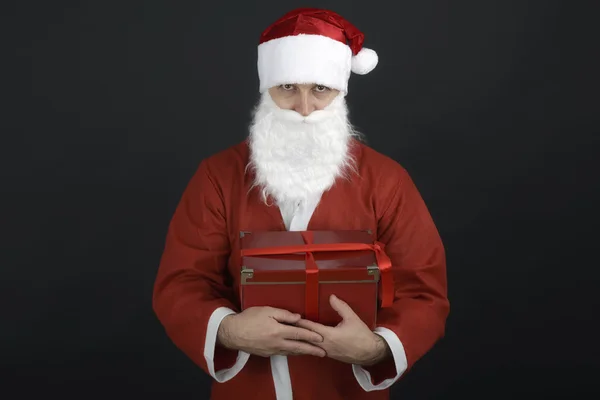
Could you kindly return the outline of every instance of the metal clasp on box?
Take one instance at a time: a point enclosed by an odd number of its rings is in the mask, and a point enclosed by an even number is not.
[[[380,273],[379,269],[377,265],[372,265],[367,267],[368,274],[374,276],[374,281],[377,282],[380,280]]]
[[[243,285],[248,283],[247,281],[250,279],[252,279],[254,275],[254,270],[252,269],[247,268],[244,266],[242,266],[241,273],[241,284]]]

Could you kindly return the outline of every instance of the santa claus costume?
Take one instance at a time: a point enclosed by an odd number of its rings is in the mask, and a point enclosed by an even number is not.
[[[217,400],[246,399],[308,400],[321,399],[388,399],[390,388],[443,336],[448,312],[445,251],[437,230],[425,204],[406,170],[398,163],[365,145],[351,127],[345,100],[350,73],[366,74],[375,68],[379,59],[374,51],[363,47],[364,35],[335,12],[318,9],[299,9],[286,14],[262,33],[258,48],[258,71],[262,98],[255,111],[247,140],[202,161],[186,188],[170,223],[153,295],[154,310],[174,344],[214,379],[211,398]],[[368,368],[311,356],[275,356],[265,358],[223,348],[217,344],[218,326],[225,316],[239,311],[240,260],[239,231],[365,230],[369,228],[386,247],[386,252],[392,261],[395,290],[393,306],[378,311],[376,332],[387,342],[392,354],[386,361]],[[304,117],[294,111],[278,109],[267,89],[282,84],[318,83],[341,92],[329,106]]]

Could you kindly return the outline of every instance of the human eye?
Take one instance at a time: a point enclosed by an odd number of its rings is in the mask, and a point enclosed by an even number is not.
[[[326,92],[330,90],[329,88],[323,85],[316,85],[315,88],[316,91],[320,93],[322,93]]]
[[[280,88],[286,91],[290,91],[294,89],[294,85],[290,84],[282,84],[284,85],[280,85]]]

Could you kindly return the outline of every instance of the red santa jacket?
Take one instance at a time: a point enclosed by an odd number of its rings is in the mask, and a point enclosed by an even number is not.
[[[245,141],[202,161],[185,190],[169,225],[165,246],[155,282],[153,305],[156,314],[174,344],[215,380],[212,389],[211,399],[276,399],[277,374],[273,373],[269,359],[228,350],[215,345],[215,332],[207,333],[210,319],[215,317],[215,310],[239,310],[239,231],[286,230],[278,207],[262,204],[258,190],[251,190],[253,176],[246,169],[249,159],[249,149]],[[332,189],[324,193],[307,226],[308,230],[358,230],[371,229],[386,246],[386,252],[392,260],[395,285],[395,300],[391,308],[381,310],[378,315],[378,326],[392,331],[401,342],[406,360],[404,371],[399,371],[393,358],[365,370],[373,386],[368,391],[359,383],[351,365],[332,360],[306,356],[288,357],[288,367],[294,399],[343,399],[347,400],[388,399],[390,386],[443,337],[448,310],[445,250],[434,223],[415,185],[405,169],[395,161],[379,153],[362,143],[355,141],[351,149],[359,170],[347,179],[339,179]]]

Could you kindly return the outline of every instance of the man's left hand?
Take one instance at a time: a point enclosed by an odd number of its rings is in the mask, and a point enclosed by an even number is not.
[[[376,364],[384,360],[391,355],[391,351],[383,338],[371,331],[367,325],[361,320],[347,303],[331,294],[330,303],[333,309],[342,317],[342,321],[335,327],[330,327],[307,320],[303,319],[296,323],[297,326],[314,331],[322,336],[324,340],[316,345],[324,349],[327,353],[327,357],[335,359],[342,362],[364,366],[368,366]]]

